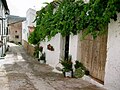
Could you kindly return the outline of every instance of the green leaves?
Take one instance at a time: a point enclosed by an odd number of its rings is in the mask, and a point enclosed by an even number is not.
[[[89,34],[90,34],[95,38],[99,35],[104,34],[106,29],[105,28],[108,24],[109,23],[111,18],[115,20],[117,20],[117,12],[120,12],[120,6],[119,8],[120,0],[90,0],[90,2],[88,3],[84,3],[83,0],[57,0],[50,3],[47,3],[47,6],[46,6],[39,11],[37,11],[37,15],[35,20],[36,22],[36,26],[35,31],[31,34],[29,38],[29,42],[35,44],[46,39],[47,37],[49,41],[52,37],[54,37],[57,33],[61,33],[62,36],[64,36],[68,35],[72,33],[75,34],[79,33],[80,30],[84,30],[83,37],[84,37]]]

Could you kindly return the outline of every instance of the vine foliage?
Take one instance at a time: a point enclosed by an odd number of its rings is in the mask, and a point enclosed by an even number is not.
[[[82,0],[57,0],[50,3],[47,3],[47,5],[39,11],[37,11],[37,15],[35,20],[36,22],[36,26],[34,31],[29,37],[29,41],[30,43],[35,44],[39,43],[40,41],[44,41],[47,37],[49,41],[52,37],[54,37],[57,33],[61,33],[62,36],[66,36],[71,34],[75,34],[74,35],[78,33],[82,30],[84,31],[83,36],[84,37],[89,34],[90,34],[95,38],[99,35],[104,34],[106,31],[105,27],[107,26],[110,21],[110,19],[114,19],[116,22],[117,18],[117,13],[119,13],[120,11],[120,0],[90,0],[89,3],[82,2],[84,1]]]

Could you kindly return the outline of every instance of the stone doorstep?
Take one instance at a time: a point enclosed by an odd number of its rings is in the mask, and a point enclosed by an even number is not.
[[[104,89],[105,89],[104,85],[96,81],[89,76],[84,75],[84,77],[82,77],[83,80],[88,81],[88,82],[93,84]]]
[[[51,71],[62,74],[62,71],[60,71],[55,68]]]

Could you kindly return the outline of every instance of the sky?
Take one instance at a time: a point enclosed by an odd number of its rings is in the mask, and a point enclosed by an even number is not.
[[[10,11],[10,15],[16,15],[17,16],[26,17],[26,11],[30,8],[37,10],[38,10],[42,9],[40,8],[46,5],[42,3],[46,2],[50,2],[54,0],[6,0],[8,5],[8,7]]]

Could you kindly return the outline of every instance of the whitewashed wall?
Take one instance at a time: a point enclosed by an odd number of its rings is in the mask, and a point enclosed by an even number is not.
[[[5,7],[1,1],[1,0],[0,1],[0,18],[5,18],[5,21],[4,19],[2,24],[2,20],[0,20],[0,31],[1,29],[0,34],[0,39],[1,41],[1,36],[4,36],[3,39],[2,43],[3,42],[4,43],[2,47],[0,47],[0,56],[1,58],[2,54],[5,54],[6,44],[7,44],[7,40],[6,37],[7,39],[6,31],[7,23],[7,19],[5,15],[6,11]],[[3,25],[3,28],[2,26]],[[2,34],[2,32],[3,32],[3,33]]]
[[[26,13],[26,18],[27,26],[35,26],[37,24],[34,22],[36,15],[36,10],[29,8]]]
[[[47,42],[42,42],[41,41],[40,46],[43,46],[43,52],[47,53],[46,54],[46,63],[53,67],[54,69],[56,67],[59,62],[61,57],[63,57],[60,55],[63,55],[64,51],[63,46],[64,48],[63,40],[64,40],[60,34],[56,34],[58,35],[54,35],[56,36],[54,37],[49,41],[48,42],[46,41]],[[50,44],[52,47],[53,45],[54,51],[51,51],[47,49],[47,45]]]
[[[26,21],[22,22],[22,40],[24,40],[28,42],[29,33],[28,26],[35,26],[36,23],[32,21],[36,20],[35,19],[36,15],[36,11],[30,8],[29,8],[26,13]],[[23,41],[22,42],[23,44]]]
[[[0,16],[2,16],[2,4],[1,0],[0,1]]]
[[[2,54],[6,54],[5,53],[5,49],[6,49],[5,45],[4,45],[0,47],[0,58],[2,56],[3,58]],[[4,53],[2,53],[2,52],[3,52]]]
[[[63,58],[64,56],[65,50],[64,52],[65,48],[65,38],[64,38],[59,34],[56,35],[56,36],[51,39],[51,40],[47,42],[48,41],[42,42],[41,41],[40,46],[43,46],[44,50],[43,48],[43,52],[47,53],[46,54],[46,61],[48,62],[45,62],[54,68],[57,66],[61,66],[58,64],[62,56]],[[80,34],[76,35],[72,36],[74,35],[70,35],[69,48],[69,55],[72,55],[72,60],[74,64],[75,62],[75,60],[79,60],[80,58]],[[51,51],[47,49],[47,46],[48,44],[52,45],[54,47],[54,51]]]
[[[120,12],[118,15],[118,19],[117,21],[111,20],[111,21],[108,28],[108,36],[107,51],[107,59],[105,73],[105,87],[109,88],[107,89],[110,90],[120,90]]]
[[[59,61],[60,57],[60,34],[57,34],[56,36],[52,38],[48,43],[47,41],[47,46],[49,44],[53,46],[54,50],[55,51],[51,51],[47,49],[46,51],[46,55],[47,63],[52,66],[55,67]]]
[[[77,52],[78,40],[78,35],[73,35],[75,36],[71,35],[70,34],[69,47],[69,55],[72,55],[72,60],[74,63],[76,59],[77,61]]]
[[[2,47],[0,47],[0,58],[2,54]]]
[[[28,36],[29,32],[27,27],[27,23],[28,22],[24,21],[22,23],[22,43],[23,45],[23,40],[28,41]]]

